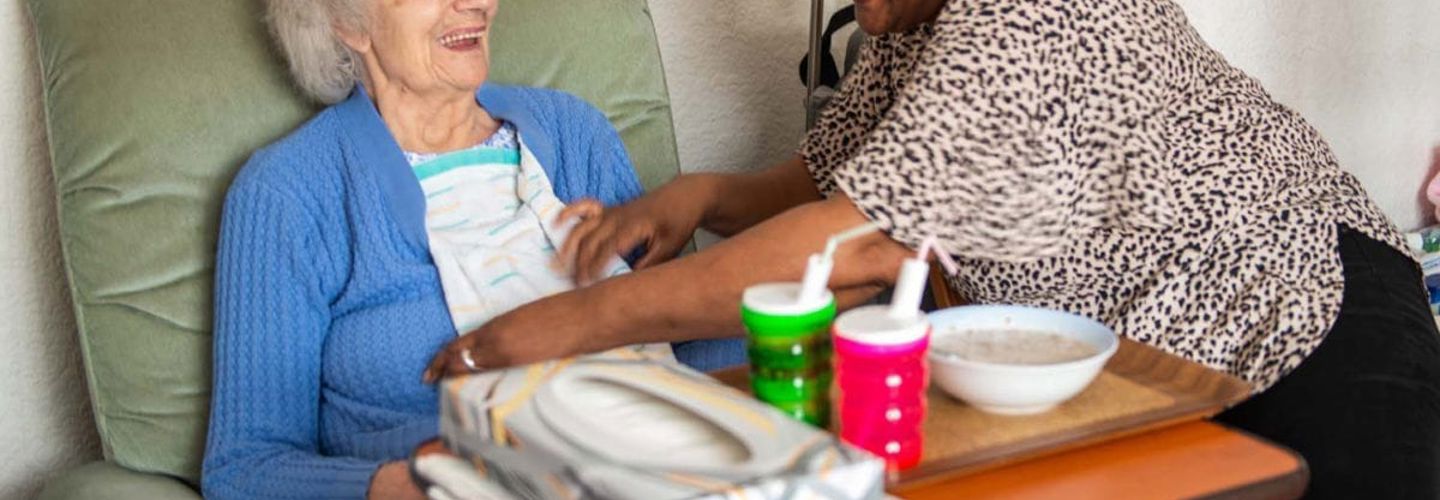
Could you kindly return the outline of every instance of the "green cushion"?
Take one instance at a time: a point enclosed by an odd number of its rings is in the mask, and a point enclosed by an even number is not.
[[[97,424],[107,459],[134,470],[170,474],[193,482],[198,479],[206,426],[210,372],[210,291],[217,222],[223,192],[236,170],[253,150],[283,136],[319,108],[300,99],[265,33],[260,0],[27,0],[35,22],[43,71],[50,144],[59,201],[61,236]],[[492,78],[498,82],[552,87],[574,92],[600,107],[618,127],[647,186],[654,186],[678,172],[669,104],[654,33],[645,0],[529,0],[503,3],[495,32]]]
[[[645,0],[517,0],[500,2],[492,46],[492,80],[500,83],[557,88],[576,94],[603,110],[620,133],[644,186],[649,190],[673,178],[680,171],[668,93],[649,9]]]

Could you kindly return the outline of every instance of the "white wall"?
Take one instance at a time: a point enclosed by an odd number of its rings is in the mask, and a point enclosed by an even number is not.
[[[661,46],[673,107],[682,166],[688,171],[733,171],[764,167],[793,153],[804,130],[803,106],[804,89],[798,78],[798,63],[808,44],[809,1],[743,1],[651,0],[650,4]]]
[[[804,88],[799,79],[798,64],[808,47],[810,1],[760,1],[650,0],[650,4],[661,48],[671,99],[682,170],[687,172],[708,171],[732,172],[763,168],[793,155],[804,132]],[[697,240],[702,247],[719,239],[702,231]],[[826,3],[830,12],[849,2],[830,0]]]
[[[1414,201],[1434,147],[1440,146],[1440,28],[1440,2],[1425,0],[1358,1],[1354,0],[1182,0],[1203,34],[1235,63],[1265,81],[1279,100],[1300,110],[1328,137],[1346,167],[1356,173],[1402,228],[1420,224],[1422,212]],[[0,229],[0,282],[8,293],[0,311],[0,458],[0,498],[28,497],[40,481],[61,468],[97,455],[82,382],[54,232],[53,195],[46,158],[33,44],[19,1],[0,4]],[[806,45],[807,2],[674,0],[651,0],[674,105],[681,159],[687,170],[740,170],[766,165],[793,152],[803,130],[802,93],[795,66]]]
[[[99,455],[93,425],[88,407],[73,322],[59,256],[52,185],[40,98],[40,84],[28,19],[19,1],[0,2],[0,229],[0,288],[6,292],[0,303],[0,458],[0,498],[28,498],[56,471]]]

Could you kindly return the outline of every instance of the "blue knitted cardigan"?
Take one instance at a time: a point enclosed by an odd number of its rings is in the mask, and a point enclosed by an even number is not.
[[[425,197],[403,154],[363,89],[357,89],[350,98],[325,110],[285,138],[255,153],[233,182],[225,199],[215,281],[214,388],[201,487],[206,498],[363,498],[375,469],[384,462],[405,459],[416,445],[438,434],[436,388],[422,384],[419,377],[430,357],[456,336],[429,251],[424,225]],[[642,190],[616,131],[600,112],[574,96],[550,90],[485,85],[476,98],[493,116],[514,123],[544,168],[562,202],[592,197],[610,206],[638,196]],[[677,357],[703,371],[742,362],[744,348],[735,340],[677,343]]]

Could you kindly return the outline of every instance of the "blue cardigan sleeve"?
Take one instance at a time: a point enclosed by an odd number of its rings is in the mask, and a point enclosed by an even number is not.
[[[569,105],[577,119],[566,121],[573,136],[584,137],[579,143],[583,145],[581,154],[576,155],[584,162],[586,197],[596,199],[608,207],[622,204],[643,195],[643,189],[626,148],[617,131],[603,113],[578,97],[562,94],[571,101]],[[633,266],[643,253],[639,247],[622,256],[627,263]]]
[[[544,129],[553,151],[537,152],[542,162],[553,161],[555,165],[547,165],[558,197],[567,204],[585,198],[595,199],[607,206],[617,205],[633,199],[643,194],[643,190],[618,132],[602,112],[577,96],[549,89],[517,89],[517,98],[526,101],[531,116],[520,119],[534,118],[538,126]]]
[[[379,462],[320,455],[318,440],[321,354],[330,319],[321,275],[328,267],[317,253],[319,234],[317,225],[293,196],[242,175],[228,193],[224,208],[215,282],[214,385],[207,448],[203,466],[202,487],[205,498],[363,498]]]
[[[601,112],[576,98],[580,103],[582,119],[572,121],[571,126],[578,127],[589,132],[590,138],[587,146],[589,185],[593,187],[592,195],[606,206],[618,205],[643,195],[643,189],[624,144],[615,128]]]

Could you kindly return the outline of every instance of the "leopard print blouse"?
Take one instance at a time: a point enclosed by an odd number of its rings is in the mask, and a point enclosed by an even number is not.
[[[931,235],[962,264],[950,285],[977,303],[1023,304],[1071,311],[1105,322],[1122,335],[1236,375],[1260,392],[1293,369],[1321,343],[1338,313],[1344,284],[1336,246],[1338,226],[1342,224],[1403,250],[1403,238],[1352,176],[1340,170],[1328,144],[1297,113],[1275,102],[1261,86],[1207,45],[1171,0],[950,0],[936,21],[912,32],[871,38],[841,90],[823,112],[799,150],[823,194],[840,190],[895,240],[915,248]]]

